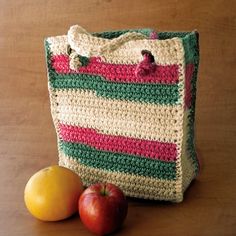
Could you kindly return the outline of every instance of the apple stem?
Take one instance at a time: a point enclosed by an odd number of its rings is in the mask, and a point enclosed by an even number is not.
[[[101,190],[101,195],[106,196],[108,195],[107,188],[106,190],[106,186],[105,184]]]

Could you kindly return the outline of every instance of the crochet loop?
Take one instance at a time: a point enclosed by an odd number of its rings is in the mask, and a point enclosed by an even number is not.
[[[143,59],[137,66],[135,70],[135,73],[136,77],[140,77],[149,75],[154,73],[156,69],[157,66],[155,62],[155,59],[151,52],[147,50],[142,50],[141,53],[143,57]]]

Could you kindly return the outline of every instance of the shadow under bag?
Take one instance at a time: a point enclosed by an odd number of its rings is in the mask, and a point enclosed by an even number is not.
[[[80,26],[76,25],[69,28],[68,35],[50,37],[45,40],[51,111],[58,138],[59,164],[71,169],[80,175],[85,186],[99,182],[110,182],[120,187],[127,196],[141,198],[181,202],[186,189],[199,172],[199,165],[196,155],[194,143],[194,127],[196,84],[199,59],[198,32],[156,32],[150,29],[126,30],[90,34]]]

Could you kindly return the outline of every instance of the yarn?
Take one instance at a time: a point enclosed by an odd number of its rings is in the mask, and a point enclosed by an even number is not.
[[[142,156],[147,158],[156,159],[167,161],[175,161],[177,153],[176,145],[171,143],[167,143],[150,140],[146,140],[134,138],[119,136],[102,134],[98,133],[95,129],[79,127],[80,126],[71,126],[60,124],[59,126],[60,134],[60,138],[66,142],[79,143],[85,144],[100,150],[123,153],[132,154]]]
[[[175,202],[182,202],[184,192],[199,172],[199,165],[194,144],[194,128],[196,85],[199,57],[197,32],[156,32],[150,29],[117,31],[90,34],[80,26],[72,26],[67,35],[46,38],[45,44],[52,115],[58,138],[59,164],[73,170],[80,175],[85,185],[89,185],[97,182],[110,182],[119,186],[128,196],[149,199],[163,200]]]
[[[174,84],[178,82],[178,75],[179,65],[163,65],[155,66],[151,69],[152,73],[146,75],[138,76],[137,77],[136,70],[139,66],[142,66],[143,61],[137,65],[122,64],[114,65],[116,64],[107,63],[103,62],[101,58],[91,57],[84,67],[83,64],[72,69],[70,65],[71,61],[69,56],[61,54],[62,55],[55,55],[51,57],[52,62],[52,66],[58,74],[64,73],[62,74],[84,73],[94,75],[98,75],[109,81],[119,82],[134,83],[155,83],[170,84]],[[81,59],[77,56],[77,57],[82,64]]]

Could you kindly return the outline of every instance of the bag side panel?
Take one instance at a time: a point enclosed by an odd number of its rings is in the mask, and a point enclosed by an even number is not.
[[[194,124],[195,118],[195,112],[196,90],[196,86],[198,69],[199,61],[199,54],[198,35],[196,32],[192,32],[192,33],[183,38],[183,43],[185,51],[185,57],[186,65],[190,65],[193,68],[189,68],[186,66],[185,72],[186,76],[185,81],[186,86],[185,93],[185,116],[184,137],[185,143],[183,148],[184,150],[182,158],[183,172],[183,190],[185,191],[193,179],[198,175],[199,171],[199,164],[196,153],[194,132],[195,130]]]

